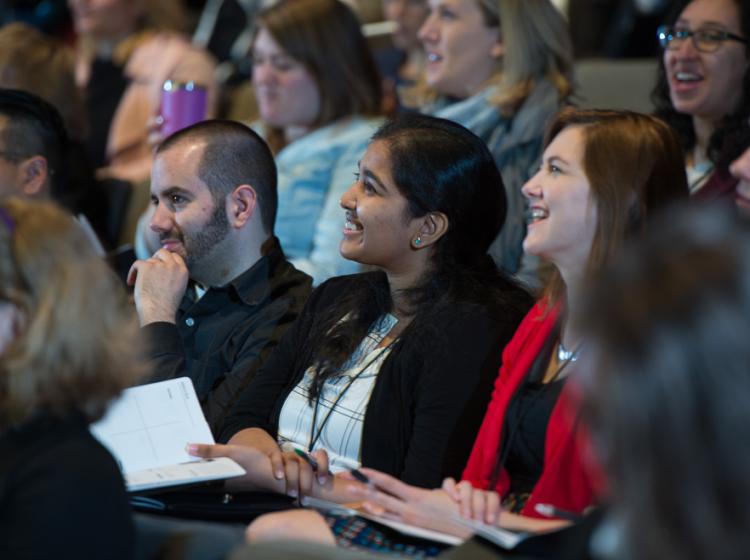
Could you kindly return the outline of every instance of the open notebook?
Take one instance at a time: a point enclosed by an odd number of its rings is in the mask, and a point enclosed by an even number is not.
[[[244,469],[231,459],[221,458],[210,460],[200,459],[188,455],[185,448],[187,443],[214,443],[213,437],[203,414],[191,380],[185,377],[126,389],[120,397],[111,404],[105,416],[90,427],[93,435],[110,451],[117,461],[125,479],[128,491],[133,492],[225,479],[245,475]]]

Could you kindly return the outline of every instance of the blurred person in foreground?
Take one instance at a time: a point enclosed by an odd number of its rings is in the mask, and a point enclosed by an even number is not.
[[[736,204],[739,209],[746,214],[750,215],[750,147],[740,157],[731,164],[730,171],[734,177],[738,180],[735,199]]]
[[[750,545],[750,510],[746,507],[750,497],[750,441],[744,436],[750,416],[750,228],[726,209],[689,208],[663,215],[659,223],[611,265],[590,295],[583,325],[591,340],[592,367],[582,369],[587,418],[600,459],[608,476],[610,496],[610,529],[595,537],[611,559],[672,560],[738,560],[746,558]]]
[[[126,386],[135,383],[144,371],[138,352],[137,324],[121,284],[94,249],[76,221],[50,202],[33,202],[15,198],[0,199],[0,558],[49,558],[67,554],[88,559],[105,557],[125,560],[131,558],[133,535],[128,500],[116,460],[89,434],[88,425],[102,416],[108,403]]]

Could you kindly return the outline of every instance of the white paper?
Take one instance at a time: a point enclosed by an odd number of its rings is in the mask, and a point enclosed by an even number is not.
[[[511,550],[528,537],[528,533],[516,532],[493,525],[489,525],[478,521],[466,519],[457,515],[453,517],[453,521],[465,527],[470,530],[476,535],[486,539],[506,550]]]
[[[246,471],[230,458],[218,458],[209,460],[192,461],[188,463],[167,466],[139,471],[124,475],[129,491],[139,491],[189,483],[197,483],[206,481],[219,480],[244,475]]]
[[[91,432],[112,454],[119,464],[130,490],[226,478],[244,474],[244,469],[229,459],[218,461],[206,461],[189,455],[186,450],[187,443],[200,443],[213,444],[214,440],[201,408],[191,380],[185,377],[176,379],[125,389],[120,398],[111,404],[105,416],[91,427]]]

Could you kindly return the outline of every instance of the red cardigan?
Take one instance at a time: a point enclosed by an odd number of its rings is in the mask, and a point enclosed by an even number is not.
[[[588,458],[587,441],[574,404],[576,400],[571,384],[567,383],[552,411],[546,433],[544,469],[521,513],[531,517],[542,517],[533,509],[536,503],[545,503],[568,511],[581,512],[593,503],[595,482],[590,471],[590,461],[586,463],[584,455]],[[545,314],[545,305],[538,302],[520,324],[514,336],[504,350],[502,363],[491,400],[462,478],[469,481],[477,488],[489,489],[490,481],[497,459],[506,412],[512,397],[527,376],[534,361],[550,336],[559,315],[558,309]],[[495,489],[502,497],[509,491],[510,478],[503,469]]]

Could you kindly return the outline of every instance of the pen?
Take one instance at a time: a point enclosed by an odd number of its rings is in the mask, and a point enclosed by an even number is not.
[[[350,472],[354,479],[368,486],[371,491],[376,491],[380,492],[389,496],[393,496],[393,494],[379,486],[374,482],[366,475],[358,469],[352,469],[348,472]]]
[[[372,487],[372,484],[369,478],[363,473],[359,470],[357,469],[353,469],[349,471],[355,479],[360,482],[364,484],[371,485]]]
[[[557,518],[575,522],[581,520],[583,516],[571,511],[560,509],[550,504],[544,504],[540,503],[535,505],[536,512],[546,517],[555,517]]]
[[[316,460],[303,450],[294,447],[294,452],[300,457],[304,459],[312,468],[315,471],[317,471],[319,467],[317,460]]]

